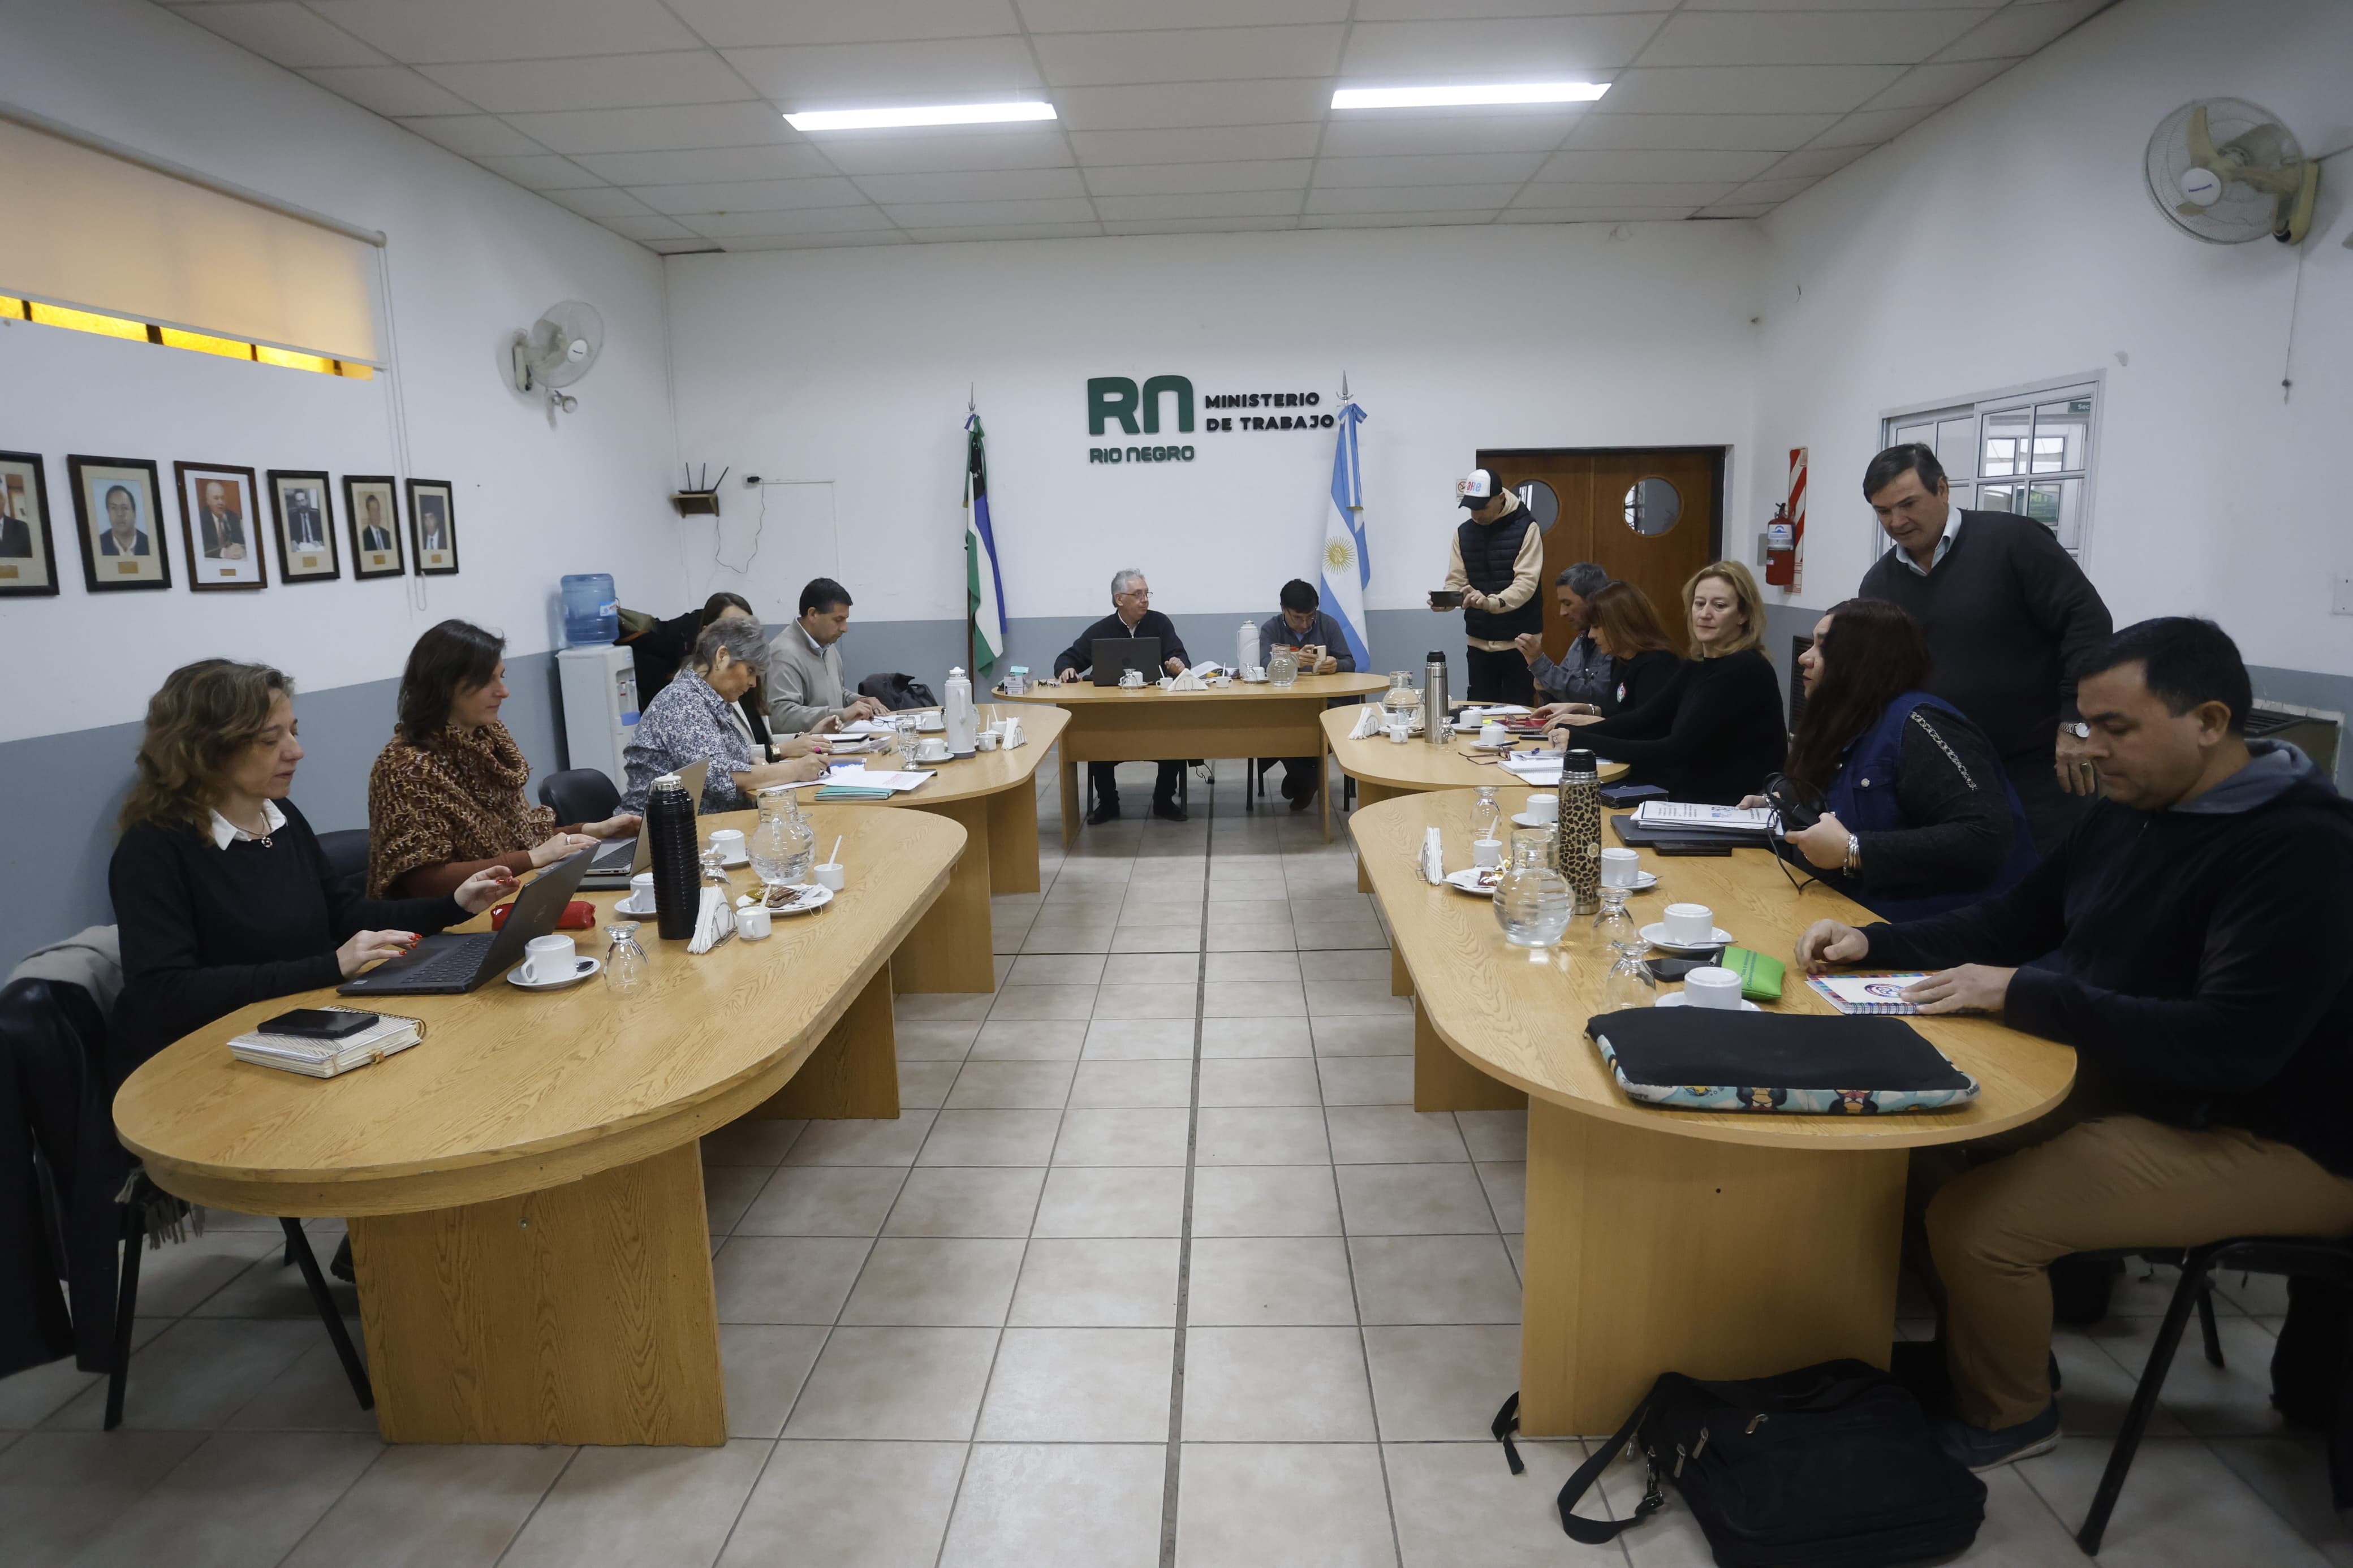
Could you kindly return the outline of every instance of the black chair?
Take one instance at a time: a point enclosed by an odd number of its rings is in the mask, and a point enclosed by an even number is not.
[[[370,858],[370,834],[366,827],[323,832],[316,836],[331,871],[339,882],[364,884]]]
[[[603,821],[617,813],[621,794],[607,776],[596,768],[575,768],[543,776],[537,792],[542,804],[554,809],[559,824],[586,824]]]

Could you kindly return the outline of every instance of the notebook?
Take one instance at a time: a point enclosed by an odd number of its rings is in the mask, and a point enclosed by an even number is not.
[[[848,768],[833,773],[814,795],[818,801],[869,801],[888,799],[892,795],[914,790],[934,776],[933,771],[913,770],[892,771]]]
[[[230,1054],[238,1060],[321,1079],[330,1078],[374,1063],[419,1042],[426,1027],[420,1019],[380,1014],[375,1025],[340,1038],[329,1040],[252,1032],[233,1037],[229,1042]],[[366,1010],[329,1006],[322,1010],[344,1012]]]
[[[1914,1004],[1903,1000],[1901,993],[1911,984],[1928,977],[1925,973],[1889,973],[1813,975],[1807,980],[1808,986],[1829,1001],[1839,1012],[1849,1015],[1914,1015],[1917,1010]]]
[[[1633,816],[1636,824],[1641,827],[1676,831],[1757,834],[1770,831],[1774,815],[1769,807],[1742,808],[1732,806],[1644,799],[1637,807]]]

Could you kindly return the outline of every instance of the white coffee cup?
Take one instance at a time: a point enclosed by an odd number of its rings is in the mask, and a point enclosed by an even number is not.
[[[1543,822],[1557,821],[1558,795],[1553,792],[1533,791],[1526,796],[1525,814],[1534,816]]]
[[[1390,720],[1388,729],[1388,739],[1395,743],[1404,744],[1409,740],[1409,727],[1405,719],[1400,717]]]
[[[526,945],[524,961],[522,966],[524,980],[529,984],[543,984],[572,978],[577,967],[575,940],[566,935],[548,934],[531,940]]]
[[[1475,867],[1482,868],[1500,866],[1502,858],[1502,841],[1494,839],[1479,839],[1472,842]]]
[[[1499,748],[1508,742],[1508,731],[1500,721],[1489,721],[1481,725],[1478,734],[1479,744],[1492,748]]]
[[[745,857],[745,841],[744,832],[736,829],[718,829],[712,832],[710,838],[711,847],[718,852],[723,861],[732,864],[742,861]]]
[[[917,742],[916,756],[917,761],[936,763],[948,760],[949,749],[945,741],[938,738],[925,738]]]
[[[1664,933],[1670,942],[1685,946],[1705,946],[1713,943],[1715,930],[1711,907],[1692,902],[1668,904],[1662,912]]]
[[[1600,851],[1600,881],[1603,886],[1631,889],[1639,879],[1639,857],[1634,849],[1619,847],[1606,847]]]
[[[1741,980],[1735,972],[1720,967],[1704,966],[1688,971],[1684,979],[1683,993],[1686,1005],[1714,1009],[1738,1011],[1741,1004]]]
[[[737,933],[747,941],[764,940],[771,934],[772,918],[770,911],[763,905],[755,903],[747,908],[739,909],[735,914]]]
[[[654,875],[650,870],[632,875],[628,900],[630,908],[640,912],[651,912],[655,906]]]
[[[845,868],[839,861],[817,864],[812,868],[812,875],[816,884],[837,893],[843,889],[845,881]]]
[[[995,752],[998,747],[1000,737],[997,731],[979,731],[975,737],[975,743],[977,751],[983,752]]]

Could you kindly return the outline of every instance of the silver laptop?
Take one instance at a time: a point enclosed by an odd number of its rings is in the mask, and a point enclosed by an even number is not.
[[[590,890],[627,889],[634,875],[650,868],[649,840],[642,833],[629,838],[611,840],[596,851],[578,886]],[[690,799],[699,807],[710,764],[707,760],[691,764],[680,772]]]

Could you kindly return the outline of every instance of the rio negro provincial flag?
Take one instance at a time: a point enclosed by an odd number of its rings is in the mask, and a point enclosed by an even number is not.
[[[1364,591],[1369,578],[1359,456],[1357,426],[1367,417],[1359,405],[1348,398],[1336,414],[1337,439],[1330,491],[1331,503],[1321,559],[1320,595],[1323,609],[1339,624],[1359,672],[1372,668],[1365,635]]]
[[[984,432],[976,410],[968,416],[965,427],[968,433],[965,497],[966,518],[965,541],[972,669],[976,686],[986,684],[978,679],[1003,656],[1007,644],[1007,628],[1002,599],[1002,588],[987,497]]]

